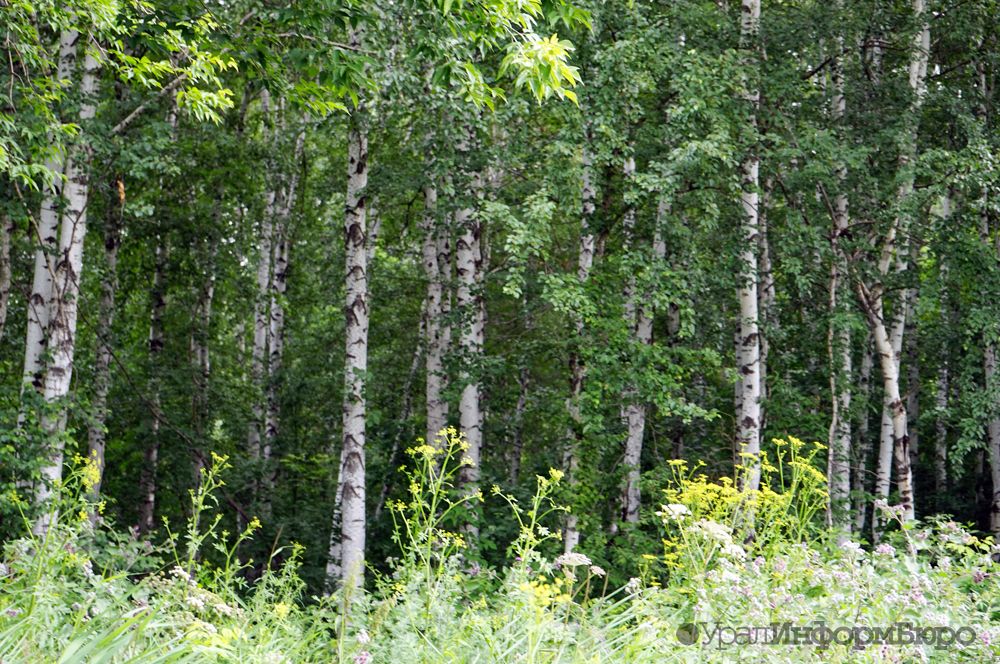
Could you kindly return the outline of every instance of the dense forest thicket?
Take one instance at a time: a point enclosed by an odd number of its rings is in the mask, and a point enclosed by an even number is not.
[[[523,536],[501,495],[528,505],[541,475],[556,505],[547,552],[584,555],[616,585],[650,570],[637,551],[662,551],[665,494],[684,460],[712,478],[735,477],[735,490],[756,491],[791,437],[825,445],[808,463],[826,476],[827,499],[813,519],[837,533],[873,544],[901,525],[947,513],[983,533],[1000,533],[1000,169],[997,165],[1000,8],[994,0],[572,2],[561,0],[376,1],[0,0],[0,381],[0,538],[41,537],[65,516],[55,510],[65,478],[83,473],[85,492],[100,509],[81,518],[112,523],[156,547],[194,514],[188,494],[227,464],[217,496],[220,531],[261,530],[234,550],[251,580],[295,548],[306,587],[317,595],[389,574],[415,465],[442,456],[451,436],[466,461],[457,468],[453,531],[462,535],[464,565],[499,565]]]

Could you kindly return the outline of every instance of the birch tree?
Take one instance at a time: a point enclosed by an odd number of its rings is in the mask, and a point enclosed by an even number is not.
[[[743,66],[746,70],[746,101],[750,108],[748,130],[751,142],[741,164],[741,186],[740,261],[739,316],[736,355],[738,382],[737,440],[743,455],[740,463],[746,466],[744,485],[751,489],[758,489],[760,474],[759,459],[761,430],[761,386],[760,363],[758,246],[759,216],[759,156],[756,136],[759,95],[757,76],[761,8],[759,0],[741,0],[740,46],[744,53]]]
[[[352,114],[348,135],[347,189],[344,224],[346,274],[345,279],[345,355],[342,445],[334,523],[326,573],[328,588],[335,582],[351,588],[358,586],[363,581],[366,529],[365,506],[366,494],[365,473],[366,400],[365,391],[368,355],[369,301],[367,236],[368,136],[364,121],[364,107],[360,104]],[[360,44],[360,36],[354,32],[351,43]]]
[[[78,312],[89,192],[91,147],[85,142],[73,150],[66,162],[66,180],[63,191],[64,207],[61,211],[58,250],[55,259],[48,309],[47,351],[49,358],[45,371],[44,396],[47,403],[58,403],[68,395],[74,366]],[[36,487],[35,503],[44,503],[52,494],[52,487],[61,479],[63,459],[63,433],[66,422],[65,411],[44,415],[42,425],[49,438],[45,462],[42,467],[42,483]],[[86,126],[95,115],[99,66],[91,45],[86,43],[79,88],[81,99],[79,114],[79,122]],[[49,523],[44,516],[36,525],[36,530],[46,530]]]

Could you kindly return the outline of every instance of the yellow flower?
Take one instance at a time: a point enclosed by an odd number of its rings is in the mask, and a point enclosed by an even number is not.
[[[289,615],[291,607],[287,603],[283,602],[278,602],[274,607],[274,612],[276,616],[280,619],[285,619]]]
[[[561,470],[553,468],[550,468],[549,472],[549,476],[553,482],[559,482],[564,476],[564,472]]]

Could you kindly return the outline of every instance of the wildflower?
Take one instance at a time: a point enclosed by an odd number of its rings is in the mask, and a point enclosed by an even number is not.
[[[0,577],[3,577],[8,575],[9,573],[9,569],[4,563],[0,562]]]
[[[752,564],[754,572],[758,572],[764,566],[765,562],[765,557],[759,556],[754,559]]]
[[[259,530],[262,526],[260,521],[258,517],[254,516],[251,520],[248,525],[248,530],[254,531]]]
[[[274,612],[276,616],[280,619],[284,619],[289,615],[291,607],[287,603],[283,602],[280,602],[274,605]]]
[[[605,570],[599,566],[595,565],[591,565],[589,568],[591,575],[598,577],[603,577],[607,574]]]
[[[553,468],[550,468],[549,473],[550,480],[554,483],[558,483],[564,476],[564,471]]]
[[[6,616],[11,618],[17,617],[21,612],[21,610],[14,608],[10,608],[5,611]]]
[[[889,557],[895,557],[896,550],[892,545],[885,543],[881,543],[876,547],[874,551],[877,555]]]
[[[555,559],[554,564],[558,566],[576,567],[577,566],[589,566],[592,564],[590,559],[585,555],[574,552],[569,552],[561,555]]]
[[[662,506],[662,515],[671,520],[680,521],[686,516],[690,515],[691,513],[689,509],[686,505],[674,503],[676,504],[671,504]]]
[[[847,540],[840,544],[840,548],[844,550],[847,554],[860,554],[862,550],[860,544],[856,542],[851,540]]]
[[[626,585],[626,590],[630,593],[636,593],[640,589],[641,585],[641,581],[638,577],[633,577],[629,579]]]
[[[170,570],[170,574],[175,577],[190,582],[191,578],[190,574],[185,570],[179,566],[176,566]]]
[[[774,561],[774,568],[776,572],[780,573],[784,573],[787,568],[787,562],[784,558],[780,558]]]
[[[362,645],[368,644],[371,640],[369,633],[365,629],[361,629],[356,636],[358,643]]]
[[[746,556],[744,549],[740,546],[735,544],[728,543],[723,545],[722,550],[722,554],[735,560],[744,560]]]
[[[716,540],[723,544],[732,542],[732,536],[728,528],[714,521],[705,519],[701,519],[692,526],[692,530],[699,532],[708,537]]]
[[[228,605],[224,603],[217,603],[213,605],[213,609],[220,615],[227,616],[232,616],[235,612],[233,608]]]
[[[973,571],[972,578],[974,583],[979,584],[983,582],[988,576],[984,571],[977,569]]]
[[[203,599],[195,595],[190,595],[192,596],[187,597],[186,601],[189,606],[197,610],[204,608],[205,603]]]
[[[367,651],[362,651],[355,655],[353,660],[354,664],[368,664],[372,661],[373,657],[371,653]]]

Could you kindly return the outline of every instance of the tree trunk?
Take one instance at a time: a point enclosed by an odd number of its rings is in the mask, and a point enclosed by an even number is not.
[[[285,311],[285,297],[287,290],[287,278],[290,260],[291,232],[291,218],[297,195],[299,173],[293,164],[293,172],[287,178],[281,197],[281,205],[278,212],[274,238],[270,287],[270,309],[269,313],[266,405],[263,448],[262,453],[263,476],[262,515],[269,518],[271,510],[271,495],[274,479],[274,472],[271,461],[279,434],[280,416],[279,384],[283,358]],[[293,162],[297,164],[303,152],[305,136],[304,132],[300,132],[296,140]]]
[[[876,298],[874,306],[872,295],[859,283],[859,293],[869,319],[883,377],[884,403],[884,418],[888,416],[891,427],[891,443],[890,448],[897,475],[897,485],[903,510],[903,519],[909,521],[914,518],[912,476],[910,471],[906,408],[900,393],[899,368],[897,351],[885,326],[881,297]],[[887,468],[883,468],[881,455],[885,446],[880,451],[880,464],[878,481],[882,480]],[[888,496],[887,487],[879,484],[877,491],[884,490]]]
[[[0,341],[2,341],[7,317],[12,274],[11,245],[15,229],[13,219],[5,213],[0,216]]]
[[[61,214],[59,241],[49,303],[49,325],[47,351],[50,359],[45,372],[44,397],[49,404],[59,402],[67,397],[71,383],[76,345],[76,335],[90,176],[91,147],[85,142],[72,150],[66,164],[66,182],[64,187],[65,207]],[[63,459],[62,436],[66,422],[66,408],[60,408],[54,413],[47,413],[42,419],[42,424],[48,436],[51,447],[41,470],[43,481],[36,489],[36,503],[44,503],[51,495],[53,486],[61,479]],[[99,65],[95,57],[88,52],[84,59],[80,85],[81,101],[79,113],[80,124],[86,126],[95,114],[94,96],[97,90],[97,77]],[[37,524],[43,532],[49,525],[44,517]]]
[[[828,478],[830,498],[829,505],[829,524],[842,530],[851,531],[850,489],[851,443],[852,358],[851,331],[847,321],[842,319],[846,312],[839,296],[840,285],[847,273],[847,257],[840,243],[849,226],[849,205],[846,189],[847,168],[844,162],[836,164],[837,191],[833,203],[833,231],[831,235],[832,255],[829,295],[830,325],[828,340],[830,360],[831,408],[832,415],[829,438]],[[846,105],[842,56],[837,55],[831,63],[831,73],[833,92],[831,100],[831,114],[838,133],[842,133],[842,126]],[[834,47],[839,54],[843,52],[843,38],[838,35]],[[837,1],[837,10],[842,9],[842,2]]]
[[[440,435],[447,425],[448,403],[444,396],[447,378],[444,365],[448,339],[448,326],[444,320],[446,284],[450,281],[450,254],[447,229],[440,227],[437,211],[437,188],[432,182],[424,186],[424,213],[421,224],[423,232],[422,261],[425,278],[427,282],[425,300],[425,344],[426,350],[425,371],[426,375],[425,384],[426,422],[425,439],[428,444],[440,447],[446,443]]]
[[[46,162],[46,169],[52,173],[53,181],[44,193],[40,209],[34,265],[32,288],[27,305],[27,321],[23,381],[31,384],[40,394],[44,389],[44,361],[49,323],[49,305],[52,295],[52,284],[55,271],[55,260],[58,248],[60,227],[60,211],[62,207],[65,184],[62,179],[66,174],[66,160],[61,152]],[[56,75],[59,80],[71,79],[76,65],[78,32],[66,30],[60,34],[60,52]]]
[[[586,370],[586,366],[581,354],[581,347],[585,339],[585,321],[578,315],[573,319],[574,331],[570,355],[570,392],[567,404],[570,424],[564,456],[564,465],[567,475],[567,485],[573,486],[578,465],[578,455],[583,436],[583,425],[580,404]],[[595,211],[595,197],[588,129],[585,133],[581,169],[581,216],[577,268],[577,280],[582,291],[588,281],[595,257],[595,236],[591,224]],[[580,536],[577,515],[571,512],[566,515],[563,535],[564,549],[568,554],[578,545]]]
[[[483,424],[481,362],[483,353],[485,314],[483,292],[483,274],[484,268],[482,234],[482,224],[478,209],[483,187],[483,176],[478,170],[467,174],[463,186],[467,186],[469,199],[455,213],[455,224],[458,235],[456,246],[456,274],[457,278],[456,301],[461,316],[459,342],[463,363],[461,380],[463,385],[459,403],[460,428],[468,445],[466,456],[469,462],[461,467],[458,480],[466,492],[475,492],[480,478],[480,468],[483,438]],[[467,157],[473,129],[467,128],[469,136],[459,150]],[[473,538],[479,533],[475,522],[467,527]]]
[[[741,48],[747,52],[744,66],[748,71],[746,100],[750,106],[749,129],[752,139],[741,166],[742,176],[741,206],[743,211],[740,227],[741,233],[739,307],[739,342],[736,349],[737,367],[739,377],[740,405],[737,421],[737,441],[743,454],[741,463],[745,468],[741,477],[742,485],[752,490],[758,489],[760,478],[761,399],[760,346],[758,300],[759,276],[758,272],[759,174],[759,157],[757,153],[757,113],[759,109],[759,92],[757,82],[760,12],[760,0],[742,0],[742,9],[740,34]]]
[[[252,458],[259,461],[262,455],[262,434],[264,414],[264,399],[268,354],[268,339],[270,312],[269,307],[272,301],[270,290],[273,257],[274,223],[278,202],[278,174],[272,169],[268,176],[271,184],[268,188],[263,215],[259,225],[254,316],[254,330],[251,357],[251,374],[253,401],[251,407],[251,417],[248,429],[247,447]],[[261,92],[261,108],[265,124],[265,135],[273,135],[273,113],[269,91],[265,87]]]
[[[947,418],[949,401],[950,381],[949,367],[947,360],[943,360],[939,368],[936,382],[935,405],[934,478],[935,493],[939,508],[943,507],[942,500],[948,490],[947,467],[947,445],[948,423]]]
[[[346,274],[345,283],[345,360],[341,459],[338,486],[339,509],[335,509],[335,520],[327,567],[327,583],[329,588],[338,582],[346,588],[356,588],[363,583],[366,528],[365,506],[366,498],[365,473],[366,401],[365,390],[368,354],[369,307],[367,233],[368,138],[362,115],[364,111],[360,105],[351,120],[348,136],[348,176],[344,226]],[[358,35],[354,32],[351,41],[358,42]]]
[[[758,294],[759,299],[758,308],[762,328],[759,332],[760,356],[760,388],[762,401],[766,401],[769,394],[767,382],[770,347],[770,339],[777,329],[776,310],[776,289],[771,254],[771,246],[768,223],[768,213],[773,185],[773,179],[769,177],[765,179],[760,202],[759,219],[759,276],[760,282]],[[760,431],[764,430],[766,423],[766,411],[762,406],[760,426]]]
[[[868,470],[868,462],[871,451],[871,445],[869,421],[869,403],[871,391],[871,378],[874,362],[870,332],[865,338],[858,387],[858,394],[861,406],[857,408],[857,447],[854,458],[855,464],[852,479],[852,491],[855,500],[854,515],[854,533],[863,533],[865,524],[868,503],[867,496],[869,491]]]
[[[92,419],[88,426],[88,456],[95,464],[98,471],[97,480],[93,488],[92,499],[99,497],[105,464],[106,427],[107,415],[107,399],[111,382],[110,369],[113,343],[112,330],[115,313],[115,301],[118,282],[117,275],[118,250],[120,246],[125,193],[123,180],[117,179],[114,194],[117,204],[108,204],[104,233],[105,262],[98,316],[97,343],[94,374],[94,390],[92,408]]]
[[[529,366],[522,366],[519,372],[518,379],[519,390],[512,424],[513,432],[510,450],[510,457],[509,478],[511,486],[515,486],[519,480],[523,451],[523,438],[524,418],[527,407],[530,381]]]
[[[922,26],[915,38],[908,70],[910,87],[913,98],[908,118],[910,125],[898,162],[901,180],[897,193],[897,204],[900,209],[885,238],[879,263],[879,282],[870,288],[859,282],[858,287],[859,296],[869,321],[883,374],[884,391],[883,423],[876,483],[876,494],[883,497],[888,495],[889,477],[889,456],[893,459],[904,520],[911,520],[915,517],[906,406],[900,395],[900,357],[906,319],[913,295],[905,291],[896,306],[890,330],[886,328],[884,313],[884,280],[894,256],[897,275],[907,269],[909,216],[905,209],[913,190],[914,174],[912,167],[916,154],[918,116],[923,100],[930,43],[930,34],[925,12],[925,0],[913,0],[913,13]]]
[[[150,322],[148,342],[149,384],[151,414],[149,439],[145,444],[143,463],[140,473],[140,491],[139,528],[141,532],[149,532],[154,528],[157,484],[157,473],[160,439],[161,394],[161,356],[165,344],[163,319],[166,308],[166,264],[170,253],[166,240],[158,236],[155,250],[153,279],[150,295]]]
[[[626,469],[626,479],[621,499],[621,518],[626,523],[638,523],[641,503],[640,483],[641,473],[641,459],[646,420],[646,404],[637,398],[636,389],[631,389],[632,400],[626,407],[627,434],[624,457],[624,465]],[[654,310],[652,304],[654,294],[650,286],[642,293],[642,302],[638,304],[633,335],[636,353],[644,353],[644,347],[651,345]],[[667,210],[666,199],[661,199],[657,211],[652,254],[654,269],[659,269],[666,256],[666,245],[663,235],[663,226],[666,222]]]
[[[205,266],[204,280],[199,292],[194,315],[194,325],[190,338],[191,356],[194,362],[194,382],[192,396],[192,421],[196,444],[206,439],[210,414],[209,390],[211,373],[211,319],[214,300],[216,277],[216,263],[219,239],[216,235],[207,240],[202,262]],[[190,450],[193,457],[193,477],[195,489],[199,488],[205,466],[206,460],[205,451],[200,447]],[[213,215],[213,224],[218,225],[218,208]]]

